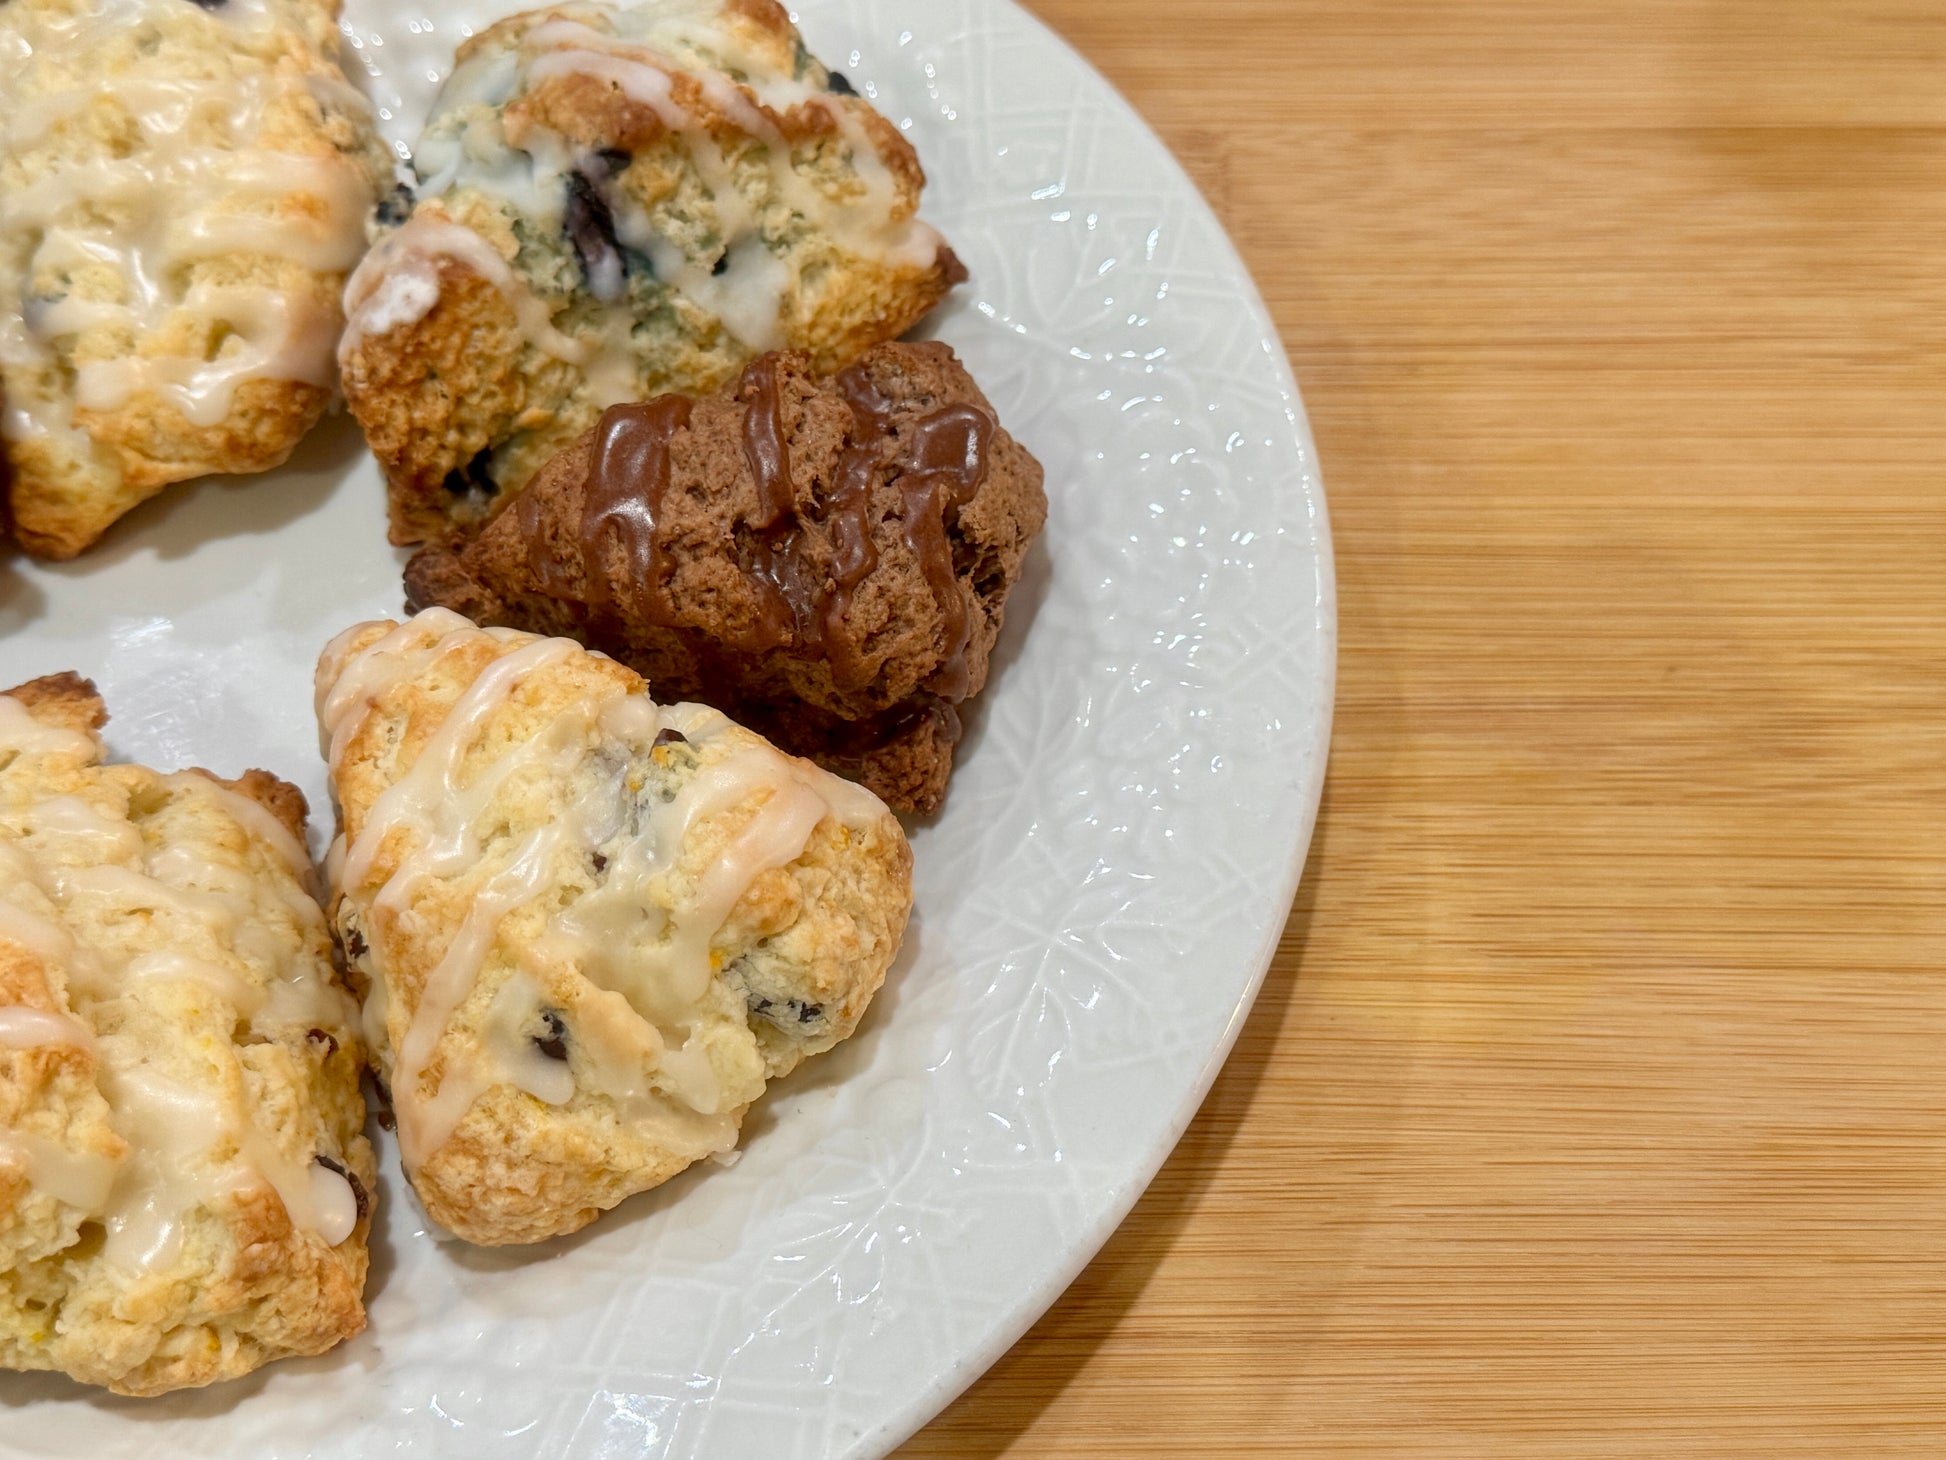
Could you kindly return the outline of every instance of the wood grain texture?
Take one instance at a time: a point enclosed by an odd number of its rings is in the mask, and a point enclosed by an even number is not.
[[[1068,1295],[990,1374],[901,1453],[910,1456],[1833,1456],[1946,1454],[1946,337],[1946,8],[1913,0],[1619,0],[1601,7],[1564,0],[1034,0],[1034,8],[1118,83],[1184,159],[1237,238],[1277,316],[1313,416],[1332,506],[1341,580],[1341,688],[1330,785],[1310,867],[1261,1002],[1206,1108],[1148,1196]]]

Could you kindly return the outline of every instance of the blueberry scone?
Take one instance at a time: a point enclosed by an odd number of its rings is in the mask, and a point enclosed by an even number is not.
[[[345,279],[365,248],[365,225],[390,166],[373,134],[366,105],[337,67],[336,0],[11,0],[0,6],[0,271],[0,372],[8,405],[0,424],[12,473],[9,508],[20,543],[39,557],[71,558],[97,539],[116,518],[169,483],[214,472],[258,472],[282,463],[332,398]]]
[[[593,425],[605,406],[671,391],[705,393],[729,382],[750,358],[768,349],[803,349],[821,370],[836,370],[915,324],[965,273],[938,233],[915,217],[925,174],[900,132],[809,53],[777,0],[653,0],[628,10],[578,3],[512,17],[465,43],[415,151],[416,203],[352,278],[341,360],[347,398],[388,477],[393,541],[437,540],[483,522],[561,446]]]
[[[102,765],[102,703],[86,680],[63,674],[0,694],[0,1366],[56,1371],[130,1395],[152,1395],[241,1375],[279,1357],[320,1353],[362,1328],[373,1157],[364,1137],[355,1005],[334,978],[329,930],[313,894],[300,793],[260,771],[228,783],[195,771],[166,776],[134,765]]]
[[[576,1230],[625,1198],[735,1145],[742,1116],[770,1081],[851,1034],[894,959],[910,908],[910,852],[897,822],[875,797],[773,747],[704,706],[654,704],[636,673],[573,642],[478,626],[436,608],[403,624],[369,623],[345,632],[322,655],[318,674],[319,718],[343,825],[331,857],[334,921],[365,1003],[366,1038],[391,1092],[403,1165],[430,1216],[465,1240],[487,1245],[528,1242]]]
[[[802,355],[763,355],[720,395],[613,406],[595,428],[543,468],[516,504],[463,545],[430,544],[406,568],[409,602],[448,606],[480,621],[572,636],[631,665],[664,696],[703,699],[792,751],[859,780],[898,810],[931,813],[944,796],[959,729],[959,707],[982,688],[1009,594],[1047,511],[1040,464],[999,425],[990,404],[945,344],[882,344],[837,377],[816,378]]]

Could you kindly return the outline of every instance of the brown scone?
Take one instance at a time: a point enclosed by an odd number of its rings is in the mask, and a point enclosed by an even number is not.
[[[942,801],[959,732],[957,706],[982,688],[1008,596],[1047,513],[1041,466],[999,426],[989,403],[946,345],[928,343],[878,346],[847,372],[820,380],[801,354],[764,355],[726,392],[696,400],[676,395],[607,411],[597,428],[551,459],[518,502],[462,547],[427,547],[405,570],[410,606],[444,605],[483,623],[578,638],[644,674],[660,698],[697,699],[720,708],[795,753],[857,779],[897,809],[928,814]]]

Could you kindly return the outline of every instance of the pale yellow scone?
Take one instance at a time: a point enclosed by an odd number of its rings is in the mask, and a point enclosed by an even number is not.
[[[578,1229],[628,1196],[735,1146],[742,1117],[769,1081],[852,1034],[896,954],[911,906],[910,852],[898,822],[875,796],[774,748],[705,706],[656,706],[636,673],[571,641],[479,627],[449,610],[431,609],[407,622],[357,625],[328,646],[318,666],[318,712],[343,826],[330,858],[334,919],[365,1003],[367,1041],[391,1091],[403,1164],[429,1215],[463,1239],[485,1245],[531,1242]]]
[[[802,349],[820,370],[836,371],[911,328],[966,274],[937,231],[916,217],[925,174],[907,137],[810,52],[778,0],[649,0],[634,7],[572,3],[512,16],[465,41],[414,150],[417,196],[401,226],[380,240],[347,289],[351,315],[341,355],[346,396],[389,480],[393,542],[439,540],[473,529],[509,501],[556,451],[594,424],[606,406],[672,392],[709,394],[767,349]]]
[[[102,763],[103,705],[88,681],[64,674],[0,694],[0,1367],[55,1371],[129,1395],[148,1396],[243,1375],[276,1358],[320,1353],[361,1329],[374,1161],[365,1135],[355,1005],[337,981],[303,832],[304,802],[297,790],[258,770],[234,782]]]
[[[32,555],[67,559],[87,548],[120,516],[170,483],[210,473],[258,473],[283,462],[333,398],[344,282],[365,249],[365,225],[392,168],[372,129],[369,107],[338,68],[337,0],[8,0],[0,6],[0,373],[6,401],[0,424],[12,477],[7,501],[18,540]]]

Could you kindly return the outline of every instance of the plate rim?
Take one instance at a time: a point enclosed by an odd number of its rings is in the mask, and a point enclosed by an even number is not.
[[[1070,1244],[1049,1281],[1030,1290],[997,1316],[980,1342],[964,1350],[962,1361],[936,1376],[843,1452],[844,1460],[880,1460],[921,1431],[977,1383],[1051,1309],[1096,1258],[1153,1183],[1202,1108],[1254,1008],[1287,925],[1306,868],[1320,812],[1335,717],[1339,644],[1335,555],[1322,465],[1289,352],[1255,277],[1219,212],[1168,144],[1121,90],[1089,57],[1020,0],[999,0],[1000,7],[1087,72],[1101,89],[1119,124],[1147,144],[1177,185],[1187,190],[1215,226],[1225,260],[1248,288],[1241,300],[1278,349],[1267,353],[1273,381],[1288,405],[1295,452],[1296,479],[1279,478],[1282,490],[1294,488],[1307,505],[1318,584],[1311,625],[1318,648],[1318,707],[1308,718],[1308,744],[1293,747],[1312,771],[1301,793],[1302,814],[1279,880],[1280,917],[1262,930],[1250,960],[1251,974],[1191,1090],[1137,1166],[1137,1175],[1106,1204],[1081,1238]]]

